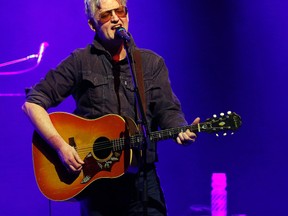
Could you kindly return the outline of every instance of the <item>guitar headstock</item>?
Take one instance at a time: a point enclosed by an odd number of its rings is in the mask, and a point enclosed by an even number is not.
[[[210,133],[216,133],[216,136],[219,136],[218,132],[219,133],[220,132],[224,135],[222,136],[226,136],[228,132],[232,132],[230,133],[232,134],[240,127],[242,123],[241,118],[239,115],[234,112],[229,111],[227,114],[222,113],[221,112],[219,117],[216,116],[218,115],[213,115],[213,118],[209,118],[204,122],[200,124],[200,128],[202,132],[203,131]]]

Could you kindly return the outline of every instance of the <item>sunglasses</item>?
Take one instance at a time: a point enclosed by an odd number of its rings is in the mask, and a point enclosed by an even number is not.
[[[108,22],[110,20],[111,20],[112,15],[112,11],[114,11],[116,15],[120,18],[123,18],[127,16],[128,10],[126,6],[120,6],[120,7],[115,9],[103,12],[99,14],[99,21],[103,23]]]

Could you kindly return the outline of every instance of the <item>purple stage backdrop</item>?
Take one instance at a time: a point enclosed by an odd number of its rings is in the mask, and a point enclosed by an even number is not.
[[[196,143],[188,147],[180,147],[172,141],[159,142],[159,158],[158,169],[170,216],[191,216],[191,206],[210,206],[211,179],[212,173],[219,172],[227,173],[228,214],[245,214],[253,216],[287,215],[288,174],[288,157],[287,132],[288,112],[287,108],[288,80],[288,2],[281,0],[241,0],[237,1],[225,0],[195,0],[163,1],[129,0],[130,31],[139,47],[151,49],[163,56],[169,69],[172,86],[181,101],[187,120],[191,122],[195,117],[200,116],[203,121],[214,114],[231,110],[236,112],[242,116],[243,124],[239,131],[232,136],[216,138],[213,134],[200,134]],[[54,67],[74,49],[85,46],[93,40],[93,33],[88,26],[84,11],[83,2],[78,0],[61,0],[41,1],[32,0],[0,1],[0,28],[1,32],[0,49],[0,64],[38,53],[40,44],[46,41],[49,45],[45,51],[42,61],[38,67],[26,73],[7,76],[2,72],[17,71],[33,67],[37,63],[35,59],[0,68],[1,138],[1,179],[0,216],[17,216],[21,215],[38,216],[80,215],[78,203],[64,202],[50,202],[39,192],[34,178],[31,153],[31,137],[33,128],[20,109],[24,99],[24,90],[40,79],[50,68]],[[70,98],[62,104],[55,110],[71,112],[75,105]]]

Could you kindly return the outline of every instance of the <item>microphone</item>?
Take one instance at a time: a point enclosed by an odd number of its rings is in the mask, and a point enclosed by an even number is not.
[[[121,27],[120,27],[116,29],[115,35],[120,38],[126,41],[127,42],[131,41],[130,40],[130,37],[127,32],[125,28]]]
[[[47,42],[43,42],[42,44],[41,42],[40,48],[38,54],[37,64],[39,64],[43,56],[44,51],[46,47],[48,47],[49,44]]]

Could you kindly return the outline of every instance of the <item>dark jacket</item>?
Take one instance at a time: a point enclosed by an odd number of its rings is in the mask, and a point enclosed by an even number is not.
[[[85,48],[77,49],[69,56],[58,65],[56,69],[50,70],[44,78],[27,92],[26,101],[38,104],[46,109],[56,106],[71,94],[75,100],[76,104],[75,114],[90,119],[95,118],[112,113],[130,117],[136,122],[136,115],[134,87],[132,82],[129,65],[126,59],[117,63],[113,62],[110,55],[96,39],[93,43],[89,45]],[[163,59],[160,56],[149,50],[139,49],[141,54],[145,92],[147,116],[147,120],[150,130],[154,131],[159,128],[164,129],[186,125],[187,123],[181,110],[179,101],[173,92],[171,88],[167,69]],[[135,49],[135,46],[132,40],[129,50]],[[152,149],[156,152],[156,148],[153,143]],[[155,160],[155,158],[148,161]]]

